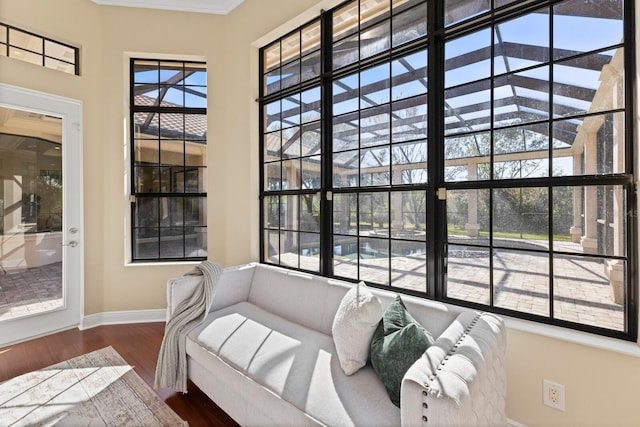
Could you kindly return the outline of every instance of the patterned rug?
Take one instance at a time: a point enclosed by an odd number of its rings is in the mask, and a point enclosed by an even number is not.
[[[112,347],[107,347],[46,368],[19,376],[0,384],[0,426],[138,426],[142,427],[155,426],[188,426],[134,371]]]

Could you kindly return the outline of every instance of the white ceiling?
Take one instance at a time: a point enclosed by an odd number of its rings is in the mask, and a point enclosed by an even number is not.
[[[147,8],[169,10],[193,12],[226,15],[245,0],[91,0],[95,3],[101,5],[130,7]]]

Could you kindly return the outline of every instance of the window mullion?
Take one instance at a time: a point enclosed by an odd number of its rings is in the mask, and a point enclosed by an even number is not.
[[[333,113],[332,66],[332,13],[323,12],[321,16],[321,115],[321,173],[320,210],[321,214],[320,243],[320,273],[326,276],[333,276],[333,202],[328,195],[333,189],[332,182],[333,158],[332,154],[333,148],[332,140],[333,126],[332,117]]]
[[[627,125],[625,130],[626,150],[626,173],[633,176],[634,182],[627,186],[627,206],[636,214],[628,216],[626,236],[628,242],[626,247],[629,264],[628,269],[629,273],[628,284],[636,284],[626,286],[626,301],[625,320],[628,327],[628,334],[636,339],[638,335],[638,300],[639,296],[638,283],[638,241],[637,186],[635,182],[635,176],[638,172],[635,165],[636,157],[635,145],[633,144],[637,131],[634,126]],[[636,17],[635,12],[636,2],[630,1],[625,1],[624,20],[624,29],[625,57],[624,69],[627,70],[629,80],[626,84],[625,90],[626,102],[626,114],[625,119],[628,124],[636,123],[637,103],[632,101],[638,99],[635,95],[636,89],[636,48],[635,25]]]
[[[426,257],[427,265],[427,297],[439,300],[445,293],[446,227],[445,203],[437,199],[437,190],[444,182],[444,165],[442,161],[444,154],[441,149],[439,141],[444,141],[444,35],[442,31],[444,19],[444,10],[442,2],[428,2],[428,29],[427,94],[427,124],[428,176],[426,204],[427,215],[427,253]]]

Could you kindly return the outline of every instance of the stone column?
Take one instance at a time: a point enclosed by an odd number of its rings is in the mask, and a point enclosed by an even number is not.
[[[8,179],[3,179],[4,199],[4,230],[5,234],[14,234],[22,231],[22,183],[23,177],[19,175],[15,175]]]
[[[287,196],[286,223],[288,229],[293,230],[299,229],[299,224],[297,223],[299,216],[299,196],[291,196]],[[300,182],[299,169],[295,165],[296,160],[284,163],[284,173],[289,184],[289,188],[298,188]],[[281,253],[287,252],[293,249],[298,250],[297,245],[298,241],[293,239],[293,234],[285,231],[285,247],[281,249]]]
[[[478,237],[480,226],[478,222],[478,217],[477,213],[478,209],[478,189],[473,190],[467,190],[468,205],[467,208],[467,223],[465,224],[465,228],[469,237]],[[473,161],[468,161],[467,166],[468,179],[472,181],[477,179],[477,163]]]
[[[403,210],[403,202],[402,193],[391,193],[390,199],[391,209],[390,227],[391,227],[390,233],[393,231],[401,231],[404,229]],[[392,173],[392,184],[396,185],[398,184],[402,184],[402,169],[399,168],[399,170]]]
[[[571,239],[573,243],[580,243],[582,235],[582,219],[583,197],[583,192],[579,187],[573,189],[573,225],[570,229]],[[573,160],[573,164],[574,174],[582,174],[582,163],[580,155],[582,151],[578,153],[574,153]]]
[[[624,255],[626,238],[624,224],[625,226],[626,207],[624,203],[623,190],[618,187],[614,187],[613,196],[613,223],[605,225],[612,228],[614,242],[613,247],[614,255]],[[607,260],[605,273],[606,272],[610,285],[610,294],[614,303],[622,305],[625,301],[625,265],[623,261],[619,260]],[[613,116],[613,172],[625,172],[624,143],[624,118],[620,113]],[[619,74],[615,74],[611,77],[616,80],[611,91],[614,98],[612,101],[613,105],[617,105],[616,98],[622,98],[622,86]]]
[[[597,227],[598,200],[597,193],[597,187],[593,186],[589,186],[585,188],[584,201],[584,234],[580,241],[584,253],[596,254],[598,250]],[[578,133],[584,132],[585,144],[584,143],[585,169],[585,174],[593,174],[597,173],[597,131],[600,126],[592,126],[596,123],[587,123],[586,119],[582,126],[578,126]]]

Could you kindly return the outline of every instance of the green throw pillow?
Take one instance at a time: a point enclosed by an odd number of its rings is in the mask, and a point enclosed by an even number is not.
[[[391,400],[396,406],[400,407],[400,392],[402,380],[405,374],[411,366],[426,350],[434,341],[432,335],[413,318],[407,310],[399,294],[390,304],[386,310],[372,338],[370,349],[370,359],[373,368],[383,383]]]

